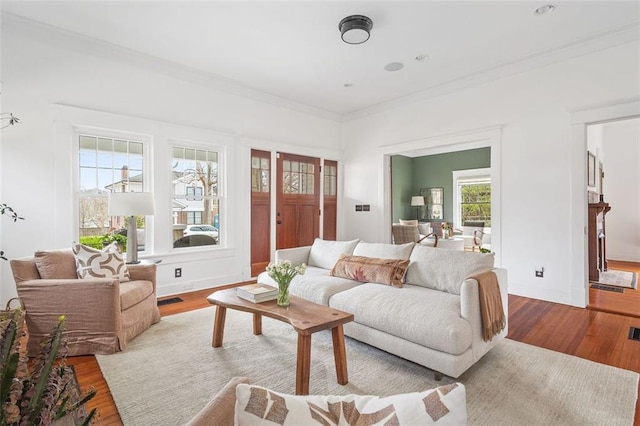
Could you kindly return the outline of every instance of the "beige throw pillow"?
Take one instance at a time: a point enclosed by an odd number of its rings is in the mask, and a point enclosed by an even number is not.
[[[35,263],[39,274],[42,279],[72,279],[77,278],[77,271],[73,253],[68,249],[63,249],[57,250],[36,251],[34,257]]]
[[[384,397],[360,395],[330,396],[313,395],[299,396],[279,393],[256,385],[239,384],[236,388],[236,424],[241,426],[248,425],[280,425],[284,426],[295,425],[352,425],[367,426],[391,424],[396,425],[428,425],[432,424],[445,425],[463,425],[467,423],[466,399],[464,384],[456,383],[423,392],[408,393]]]
[[[76,262],[77,277],[81,279],[102,278],[118,278],[120,282],[125,282],[130,280],[130,275],[125,263],[123,256],[120,252],[115,242],[100,250],[77,243],[73,243],[72,247]]]
[[[361,282],[365,282],[385,284],[400,288],[403,282],[405,274],[409,265],[409,259],[384,259],[359,256],[353,256],[342,254],[330,273],[330,275],[354,280]]]

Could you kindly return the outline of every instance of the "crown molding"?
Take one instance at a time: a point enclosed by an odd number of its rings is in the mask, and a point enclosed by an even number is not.
[[[426,100],[490,82],[506,77],[592,53],[620,45],[640,40],[640,21],[613,30],[597,34],[557,48],[547,50],[535,55],[531,55],[512,62],[506,63],[455,79],[450,81],[412,94],[342,115],[342,122],[354,120],[406,106],[413,103]]]
[[[59,46],[91,56],[96,56],[136,66],[174,78],[211,88],[226,93],[311,115],[321,118],[339,122],[341,118],[339,114],[294,101],[244,85],[236,81],[204,71],[146,54],[141,52],[36,21],[19,16],[2,10],[1,17],[1,27],[17,34],[54,45]]]

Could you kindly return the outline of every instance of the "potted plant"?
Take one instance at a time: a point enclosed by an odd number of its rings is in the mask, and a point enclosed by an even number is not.
[[[114,242],[116,242],[121,253],[126,246],[127,242],[127,238],[126,236],[116,232],[108,233],[101,237],[102,246],[105,247]]]

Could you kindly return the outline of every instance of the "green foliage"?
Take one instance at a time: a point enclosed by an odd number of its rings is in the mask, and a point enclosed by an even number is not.
[[[102,246],[103,236],[86,236],[84,237],[80,237],[80,243],[86,246],[92,247],[98,249],[102,249],[103,245]]]
[[[116,242],[122,247],[126,247],[127,239],[127,237],[123,235],[115,233],[108,233],[101,237],[100,238],[101,244],[106,245],[113,243],[111,242]]]
[[[470,221],[485,221],[485,227],[491,227],[491,186],[487,183],[483,183],[481,184],[466,184],[462,186],[461,197],[461,205],[462,223]]]
[[[87,416],[82,409],[86,402],[95,396],[96,390],[91,390],[84,395],[78,393],[72,369],[66,366],[64,355],[66,351],[66,340],[63,334],[65,317],[61,316],[49,335],[42,340],[42,349],[29,372],[26,353],[27,337],[24,325],[24,313],[20,308],[12,311],[0,313],[0,425],[39,425],[50,424],[54,421],[70,415],[81,419],[84,425],[89,425],[97,412],[94,408]]]
[[[24,218],[19,216],[14,210],[13,208],[4,203],[0,203],[0,215],[9,215],[13,221],[14,223],[18,220],[24,220]],[[0,259],[6,261],[7,259],[4,255],[4,251],[0,250]]]

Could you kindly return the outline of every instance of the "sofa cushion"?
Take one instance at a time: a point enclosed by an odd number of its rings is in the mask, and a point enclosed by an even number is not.
[[[77,272],[77,278],[83,279],[88,278],[117,278],[121,283],[129,280],[130,276],[125,264],[123,256],[115,242],[106,247],[102,250],[100,250],[77,243],[72,244],[72,249],[75,257]]]
[[[326,269],[314,267],[308,267],[304,275],[298,275],[293,278],[289,288],[290,294],[297,296],[321,305],[328,306],[330,298],[335,294],[362,284],[356,281],[348,279],[329,276],[330,271]],[[258,282],[268,284],[277,287],[277,284],[265,271],[258,276]]]
[[[353,256],[362,256],[375,258],[392,259],[409,259],[412,250],[415,243],[398,244],[376,243],[371,243],[359,242],[353,252]]]
[[[353,256],[342,254],[330,273],[330,275],[354,280],[362,282],[371,282],[391,285],[395,287],[402,287],[403,280],[409,263],[409,259],[386,259],[358,256]]]
[[[236,387],[236,405],[235,410],[236,424],[241,425],[313,425],[317,424],[334,425],[359,425],[363,426],[387,424],[402,425],[424,425],[435,424],[462,425],[467,423],[466,396],[464,385],[456,383],[425,391],[394,395],[385,397],[353,394],[341,396],[308,395],[304,396],[285,394],[254,385],[240,384]]]
[[[145,299],[153,293],[153,285],[150,281],[140,280],[121,282],[119,287],[120,289],[120,300],[121,310],[123,311],[137,304]]]
[[[494,263],[494,253],[481,253],[450,250],[445,250],[426,246],[416,245],[413,250],[410,257],[411,263],[408,269],[405,282],[411,284],[430,288],[460,295],[461,284],[468,278],[476,274],[493,269]]]
[[[466,351],[472,344],[472,332],[470,323],[461,317],[460,304],[460,296],[454,294],[412,285],[406,285],[400,289],[373,283],[358,286],[333,296],[330,301],[330,307],[355,314],[355,322],[401,338],[420,345],[454,355],[458,355]]]
[[[353,254],[354,249],[359,241],[358,239],[349,241],[329,241],[316,238],[311,248],[308,261],[308,265],[330,270],[334,266],[341,254]]]
[[[63,249],[59,250],[36,251],[34,257],[36,266],[41,279],[75,279],[78,277],[76,267],[74,255],[70,249]]]

